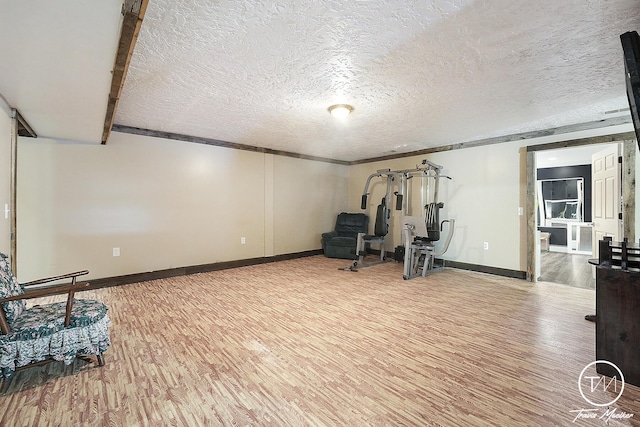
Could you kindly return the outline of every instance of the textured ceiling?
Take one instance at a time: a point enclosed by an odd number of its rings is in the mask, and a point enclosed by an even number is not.
[[[639,0],[524,1],[416,0],[231,1],[217,0],[149,0],[115,117],[115,124],[349,161],[604,119],[604,112],[627,108],[619,34],[640,28]],[[20,111],[39,136],[100,143],[121,21],[121,0],[90,2],[83,0],[31,0],[27,2],[0,0],[0,96]],[[332,119],[326,108],[335,103],[350,103],[356,110],[343,122]]]
[[[640,27],[640,9],[637,0],[601,1],[488,1],[456,0],[419,2],[404,0],[372,1],[197,1],[150,0],[116,115],[116,124],[196,136],[349,161],[496,136],[604,119],[603,112],[627,107],[619,34]],[[349,103],[355,110],[345,122],[336,121],[326,111],[334,103]]]

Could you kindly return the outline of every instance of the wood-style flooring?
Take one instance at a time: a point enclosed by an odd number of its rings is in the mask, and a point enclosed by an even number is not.
[[[566,253],[543,251],[541,254],[541,275],[538,280],[568,285],[582,288],[595,290],[595,277],[593,271],[594,266],[587,262],[591,257],[590,255],[570,254]]]
[[[626,420],[576,419],[576,410],[593,408],[581,397],[577,380],[584,367],[595,360],[595,326],[583,317],[594,310],[594,291],[544,282],[537,283],[454,269],[407,281],[402,279],[402,264],[388,263],[355,272],[338,270],[350,261],[312,257],[82,292],[78,298],[99,298],[110,307],[112,345],[105,355],[106,365],[97,369],[80,360],[69,366],[57,363],[18,372],[0,398],[0,426],[378,426],[599,426],[640,425],[640,388],[627,384],[620,399],[611,407],[635,416]],[[606,410],[596,408],[599,417]]]

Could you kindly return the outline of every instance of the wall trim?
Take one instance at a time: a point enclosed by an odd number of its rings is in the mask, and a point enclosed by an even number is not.
[[[551,143],[532,145],[526,147],[527,152],[531,152],[544,151],[556,149],[580,147],[587,145],[600,144],[615,143],[627,140],[635,140],[635,134],[632,130],[631,132],[626,132],[608,135],[599,136],[576,139]]]
[[[181,267],[155,271],[103,278],[88,280],[90,284],[88,289],[96,289],[136,283],[167,278],[228,269],[269,263],[319,255],[323,253],[321,249],[293,253],[266,257],[237,260],[206,264]]]
[[[351,162],[301,154],[292,152],[277,150],[220,140],[161,131],[152,130],[116,124],[113,124],[111,130],[116,132],[155,137],[165,139],[182,141],[226,148],[270,154],[296,158],[300,159],[318,161],[322,162],[349,166]]]
[[[538,138],[548,136],[621,125],[631,123],[631,117],[621,116],[601,120],[541,130],[512,134],[477,140],[435,147],[414,151],[352,161],[347,161],[306,155],[292,152],[276,150],[214,139],[140,128],[116,124],[113,124],[111,131],[141,135],[181,141],[270,154],[343,165],[349,166],[410,157],[434,153],[515,141]],[[602,143],[610,142],[616,139],[635,139],[634,131],[610,135],[545,144],[546,147],[560,148],[573,146],[584,145],[586,140],[593,141],[600,138]],[[530,146],[526,148],[535,152],[535,146]]]
[[[489,274],[506,277],[521,279],[526,279],[527,275],[526,271],[513,270],[495,267],[467,263],[450,260],[444,260],[440,258],[435,258],[435,265],[440,266]],[[389,261],[394,260],[395,252],[386,251],[385,256],[386,260]],[[371,254],[378,255],[380,254],[380,250],[370,249],[367,252]]]
[[[511,278],[523,279],[523,280],[527,278],[527,272],[523,271],[506,269],[502,268],[467,263],[448,260],[443,260],[437,259],[438,264],[443,265],[443,261],[445,267],[471,271],[490,274],[500,276]]]
[[[563,126],[544,130],[532,131],[501,136],[459,143],[436,147],[404,153],[365,159],[350,162],[350,165],[354,165],[394,159],[410,157],[434,153],[489,145],[502,143],[532,139],[555,135],[558,135],[593,129],[603,128],[631,123],[631,116],[621,116],[579,124]],[[565,144],[570,144],[575,141],[575,145],[584,145],[581,139],[576,140],[545,144],[548,146],[556,145],[555,149],[570,146]],[[614,135],[615,137],[623,139],[630,139],[629,135],[635,136],[634,132],[627,132]],[[593,140],[597,138],[603,138],[603,143],[610,142],[611,135],[610,136],[596,137],[584,138],[587,140]]]
[[[97,289],[137,283],[155,280],[201,273],[269,263],[314,256],[323,254],[322,249],[318,249],[267,257],[263,257],[181,267],[155,271],[88,280],[90,284],[88,289]],[[491,274],[511,278],[526,279],[526,272],[488,266],[436,259],[438,265],[444,265],[445,267]],[[387,252],[388,260],[392,260],[394,253]]]

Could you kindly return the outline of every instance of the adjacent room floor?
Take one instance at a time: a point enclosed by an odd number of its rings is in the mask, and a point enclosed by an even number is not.
[[[537,283],[454,269],[407,281],[402,279],[402,265],[391,262],[355,272],[338,270],[350,262],[317,256],[306,258],[83,292],[78,297],[102,299],[110,308],[112,343],[102,369],[78,361],[67,367],[58,363],[19,372],[0,398],[0,425],[102,425],[125,426],[168,425],[269,425],[358,426],[381,425],[500,426],[603,425],[603,419],[574,421],[578,410],[589,407],[577,388],[580,372],[596,358],[594,324],[583,319],[595,306],[595,291],[545,282]],[[621,397],[611,408],[640,417],[640,388],[627,384]],[[610,419],[608,425],[640,425],[640,418]]]
[[[595,276],[593,271],[594,267],[587,262],[592,256],[588,255],[572,254],[557,252],[542,251],[541,256],[541,276],[538,280],[568,285],[576,287],[595,290]]]

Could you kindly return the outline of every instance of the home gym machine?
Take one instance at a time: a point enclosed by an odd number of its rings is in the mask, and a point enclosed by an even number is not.
[[[404,255],[404,271],[402,277],[407,280],[420,276],[424,277],[427,275],[443,269],[443,265],[436,265],[436,257],[444,254],[449,248],[455,225],[455,219],[450,219],[440,222],[440,210],[445,206],[438,198],[438,191],[441,177],[445,176],[440,174],[442,167],[426,160],[421,163],[428,165],[424,175],[433,180],[433,195],[432,200],[424,204],[425,213],[424,217],[417,217],[405,216],[402,220],[402,238],[405,250]],[[449,223],[449,233],[443,247],[438,252],[435,248],[435,244],[439,239],[445,223]]]
[[[374,234],[357,233],[356,253],[359,257],[349,266],[343,269],[349,271],[358,271],[359,268],[364,268],[379,264],[386,261],[385,243],[389,228],[390,208],[389,210],[392,189],[396,178],[396,172],[389,169],[382,169],[369,176],[366,182],[364,192],[361,199],[361,209],[366,210],[369,193],[368,189],[372,179],[382,177],[386,179],[387,186],[385,195],[377,207],[376,214],[376,219],[374,225]],[[380,253],[379,260],[367,262],[365,259],[371,244],[375,244],[380,245]],[[398,194],[396,209],[402,209],[402,196]]]
[[[441,174],[442,167],[427,160],[423,160],[421,165],[417,165],[414,169],[392,171],[388,169],[382,169],[369,176],[365,185],[361,201],[361,209],[366,209],[371,181],[375,178],[385,178],[387,186],[386,192],[377,208],[376,218],[373,235],[358,234],[356,253],[359,258],[344,270],[353,271],[379,264],[386,261],[385,243],[389,228],[390,208],[392,194],[396,196],[396,210],[403,211],[403,224],[402,237],[404,245],[404,279],[409,279],[441,270],[435,263],[435,257],[444,254],[447,250],[452,237],[454,226],[454,220],[439,221],[439,210],[445,205],[438,198],[439,181],[441,177],[451,178]],[[423,215],[416,217],[409,216],[409,209],[411,202],[409,181],[413,178],[420,178],[422,182],[422,194],[421,205],[424,210]],[[443,249],[436,252],[434,243],[439,240],[442,229],[445,222],[449,222],[449,234]],[[380,244],[380,258],[373,262],[366,262],[367,250],[371,244]],[[399,188],[393,193],[394,184]],[[431,199],[428,193],[432,193]]]

